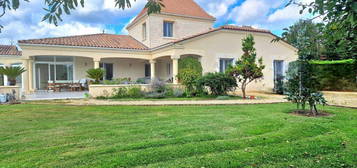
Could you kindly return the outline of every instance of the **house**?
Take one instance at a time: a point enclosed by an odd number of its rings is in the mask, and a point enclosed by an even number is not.
[[[134,81],[140,77],[157,78],[177,84],[178,59],[191,56],[199,59],[203,67],[203,73],[223,71],[238,58],[243,54],[241,48],[242,39],[251,34],[255,37],[257,56],[263,58],[263,62],[266,67],[264,71],[264,79],[249,86],[248,90],[259,90],[272,91],[275,77],[284,73],[289,62],[297,60],[297,49],[284,41],[270,42],[277,37],[267,30],[253,28],[248,26],[240,26],[227,25],[215,28],[213,26],[215,19],[192,0],[163,0],[164,7],[160,13],[148,15],[146,9],[142,10],[127,27],[128,35],[102,34],[95,34],[61,37],[24,40],[17,41],[21,51],[11,46],[12,54],[7,54],[3,51],[5,47],[1,46],[1,50],[0,65],[23,65],[28,71],[23,74],[22,80],[23,90],[27,93],[45,89],[50,81],[77,81],[86,77],[86,69],[103,67],[106,71],[105,79],[121,78],[126,77]]]

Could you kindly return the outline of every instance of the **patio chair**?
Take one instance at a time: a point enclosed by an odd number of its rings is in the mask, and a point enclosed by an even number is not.
[[[81,83],[78,82],[80,81],[76,82],[72,82],[70,85],[69,83],[69,89],[72,91],[80,91],[81,89]]]
[[[57,91],[60,92],[61,90],[61,86],[57,84],[53,81],[49,81],[48,80],[47,91],[51,90],[55,92]]]

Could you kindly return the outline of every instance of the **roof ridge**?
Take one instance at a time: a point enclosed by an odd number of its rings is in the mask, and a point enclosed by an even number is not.
[[[62,36],[58,37],[49,37],[41,38],[33,39],[29,39],[19,40],[19,43],[21,43],[21,41],[25,41],[38,40],[56,39],[68,38],[77,37],[84,37],[88,36],[101,35],[109,35],[124,36],[130,36],[128,35],[120,35],[116,34],[102,33],[94,33],[96,34],[91,34],[75,35]]]

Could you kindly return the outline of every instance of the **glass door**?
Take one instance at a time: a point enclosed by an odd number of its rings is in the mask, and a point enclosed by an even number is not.
[[[109,63],[101,63],[100,66],[101,69],[102,67],[105,71],[105,74],[104,79],[107,80],[112,80],[113,76],[113,64]]]
[[[41,64],[36,64],[35,68],[36,76],[36,88],[39,90],[43,90],[47,89],[49,78],[49,64],[45,64],[39,63]]]
[[[275,91],[280,90],[281,90],[283,83],[284,78],[283,69],[284,62],[281,60],[274,60],[273,64],[274,70],[274,89]]]

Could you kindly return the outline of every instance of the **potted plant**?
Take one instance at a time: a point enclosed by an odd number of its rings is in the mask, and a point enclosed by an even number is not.
[[[91,69],[87,70],[87,77],[92,79],[94,80],[93,84],[99,84],[101,79],[103,79],[103,77],[105,72],[102,68],[98,68],[96,69]]]
[[[16,78],[26,71],[23,67],[13,67],[7,66],[9,67],[0,67],[0,74],[5,75],[8,77],[9,85],[11,86],[15,86],[16,84]]]

